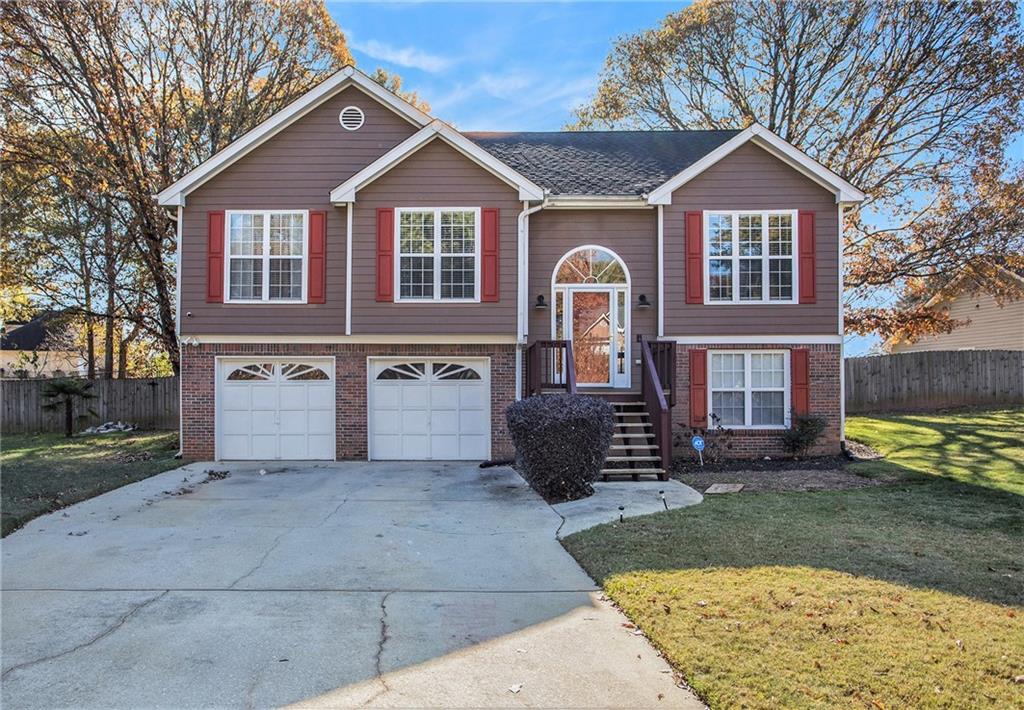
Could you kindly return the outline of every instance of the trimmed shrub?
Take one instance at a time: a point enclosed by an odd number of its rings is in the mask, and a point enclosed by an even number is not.
[[[783,446],[787,451],[795,456],[800,456],[810,449],[820,437],[826,428],[827,422],[824,418],[813,416],[792,414],[791,428],[784,430],[782,434],[782,440]]]
[[[582,498],[593,494],[592,483],[599,475],[613,438],[614,424],[613,407],[607,402],[598,398],[576,395],[542,395],[524,399],[509,406],[506,411],[506,418],[516,453],[516,468],[528,483],[548,502],[558,502]]]

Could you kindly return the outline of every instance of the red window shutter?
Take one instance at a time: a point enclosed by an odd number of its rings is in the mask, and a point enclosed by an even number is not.
[[[326,225],[327,213],[323,211],[310,211],[309,216],[309,238],[307,299],[309,303],[321,304],[326,302],[325,282],[326,278]]]
[[[210,303],[218,303],[224,301],[225,215],[224,211],[211,211],[207,213],[208,219],[207,277],[207,286],[206,301]]]
[[[689,351],[689,370],[690,390],[689,394],[690,406],[690,426],[697,428],[706,428],[708,423],[707,418],[707,350],[701,349],[694,349]]]
[[[703,233],[702,212],[685,212],[685,303],[690,304],[703,304]]]
[[[796,415],[808,415],[810,411],[810,390],[809,349],[792,349],[791,354],[791,391],[792,409]]]
[[[484,208],[481,212],[482,225],[481,234],[481,253],[482,257],[481,270],[481,302],[499,302],[499,208]]]
[[[798,262],[799,284],[799,303],[816,303],[816,270],[815,213],[810,211],[800,211],[798,215]]]
[[[394,301],[394,208],[377,208],[377,256],[376,301]]]

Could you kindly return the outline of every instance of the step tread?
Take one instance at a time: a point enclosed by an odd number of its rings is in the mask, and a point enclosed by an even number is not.
[[[622,468],[613,468],[609,469],[602,469],[600,473],[603,475],[630,475],[653,474],[664,474],[665,470],[662,468],[636,468],[632,469]]]
[[[621,427],[619,428],[628,427],[635,427],[648,428],[652,427],[652,423],[616,423],[616,427]]]
[[[646,455],[636,455],[634,456],[610,456],[606,457],[605,462],[623,462],[656,461],[660,461],[660,456]]]
[[[651,444],[614,444],[610,446],[610,450],[622,450],[639,449],[654,450],[658,448],[657,445]]]

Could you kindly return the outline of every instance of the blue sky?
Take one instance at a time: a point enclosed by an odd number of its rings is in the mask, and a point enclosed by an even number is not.
[[[572,117],[572,109],[592,97],[605,59],[616,37],[656,26],[665,15],[688,5],[684,2],[415,3],[328,2],[328,10],[345,33],[358,66],[368,73],[379,66],[402,75],[404,88],[417,91],[431,106],[434,114],[463,130],[560,130]],[[863,354],[879,340],[875,337],[848,336],[847,355]],[[1012,147],[1018,156],[1024,153],[1024,138]]]
[[[598,75],[615,37],[654,26],[666,14],[683,7],[688,3],[423,3],[327,3],[331,14],[345,32],[358,66],[368,72],[379,65],[402,76],[405,88],[414,89],[430,103],[434,114],[464,130],[559,130],[571,117],[571,108],[585,101],[596,88]]]

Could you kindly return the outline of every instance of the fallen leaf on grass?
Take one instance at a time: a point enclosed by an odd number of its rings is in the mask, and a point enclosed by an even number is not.
[[[507,689],[514,694],[518,694],[521,690],[524,685],[520,683],[512,685]]]

